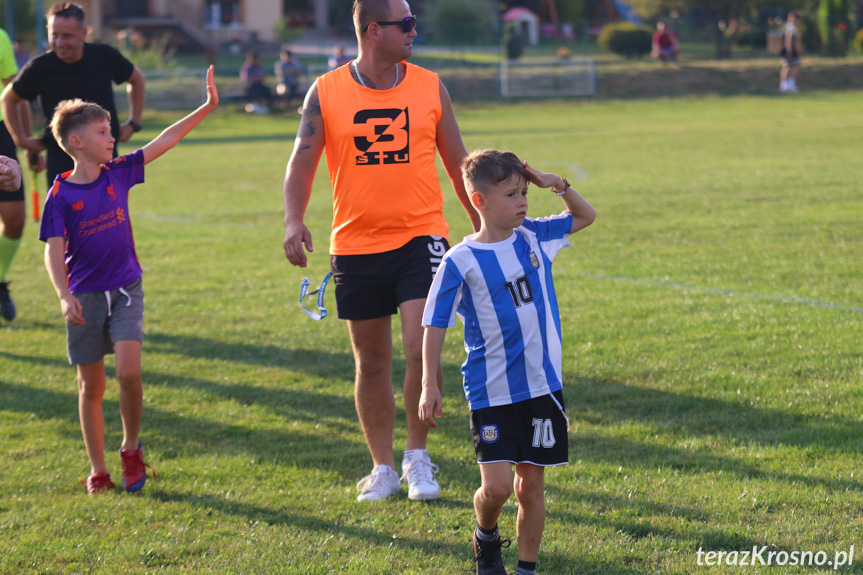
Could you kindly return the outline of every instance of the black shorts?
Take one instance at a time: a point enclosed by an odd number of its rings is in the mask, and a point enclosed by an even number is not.
[[[512,404],[479,409],[471,412],[470,423],[478,463],[510,462],[514,464],[528,463],[540,466],[552,466],[568,464],[568,441],[567,422],[564,412],[563,393],[559,390],[551,394]]]
[[[5,125],[5,122],[0,122],[0,154],[18,161],[15,144]],[[0,191],[0,202],[22,202],[25,200],[24,189],[24,178],[22,177],[21,187],[15,192],[10,192]]]
[[[334,282],[338,317],[344,320],[365,320],[393,315],[398,312],[398,306],[406,301],[427,298],[428,292],[443,255],[450,248],[447,240],[439,236],[421,236],[413,239],[403,246],[394,250],[375,254],[331,256],[331,269]]]

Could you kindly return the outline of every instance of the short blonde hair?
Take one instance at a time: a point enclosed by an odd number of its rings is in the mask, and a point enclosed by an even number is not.
[[[50,125],[52,134],[60,146],[68,153],[68,138],[72,132],[93,123],[105,120],[110,121],[110,113],[97,104],[79,99],[61,101],[56,107]]]
[[[462,175],[468,192],[472,193],[476,192],[485,193],[493,186],[510,179],[513,175],[517,175],[529,182],[529,177],[522,162],[515,153],[488,149],[481,149],[474,151],[466,157],[461,166]]]

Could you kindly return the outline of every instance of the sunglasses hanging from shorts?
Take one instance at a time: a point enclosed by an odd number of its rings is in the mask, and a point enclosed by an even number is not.
[[[325,290],[332,274],[328,272],[323,279],[318,289],[311,291],[307,291],[311,284],[309,278],[303,278],[301,285],[301,290],[298,305],[312,320],[319,321],[323,319],[327,316],[327,311],[324,305],[324,300]],[[314,295],[317,294],[317,306],[319,313],[313,311],[306,308],[303,304],[303,299],[308,295]]]
[[[401,20],[393,21],[375,21],[375,23],[381,26],[398,25],[402,25],[402,33],[409,33],[416,27],[417,19],[416,15],[412,15]],[[361,31],[364,33],[369,29],[370,23]]]

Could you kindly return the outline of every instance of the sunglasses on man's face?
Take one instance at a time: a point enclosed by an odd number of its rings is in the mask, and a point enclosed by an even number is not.
[[[412,15],[401,20],[393,21],[379,21],[373,22],[381,26],[398,25],[402,25],[402,33],[409,33],[416,27],[417,19],[416,15]],[[368,30],[370,24],[365,27],[363,34]]]

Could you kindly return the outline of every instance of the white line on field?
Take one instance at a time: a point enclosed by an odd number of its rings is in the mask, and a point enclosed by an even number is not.
[[[279,225],[265,226],[254,224],[247,224],[220,222],[216,223],[208,221],[202,221],[192,216],[178,216],[143,213],[136,213],[135,218],[155,221],[160,222],[166,222],[192,226],[197,226],[215,229],[242,229],[247,230],[276,232],[283,231]]]
[[[587,179],[588,175],[586,171],[580,167],[572,163],[565,163],[560,164],[565,168],[570,171],[571,177],[566,178],[571,180],[576,183],[581,182]]]
[[[757,300],[766,300],[789,304],[793,304],[825,309],[833,309],[847,311],[863,315],[863,307],[849,305],[847,304],[780,294],[765,294],[742,292],[734,290],[721,288],[710,288],[691,286],[668,280],[646,279],[633,278],[624,276],[612,276],[600,273],[586,272],[578,272],[578,275],[592,279],[598,280],[666,288],[681,291]]]
[[[613,276],[601,273],[587,272],[577,272],[581,276],[596,280],[650,286],[689,292],[757,300],[765,300],[824,309],[835,309],[863,315],[863,307],[809,298],[779,294],[764,294],[744,292],[722,288],[710,288],[695,286],[691,286],[668,280],[663,280],[644,278],[634,278],[623,276]],[[239,229],[272,232],[281,232],[281,228],[276,226],[263,226],[252,224],[239,224],[203,222],[191,217],[139,213],[136,217],[155,221],[170,222],[186,225],[195,225],[215,229]],[[567,168],[579,169],[572,164],[566,164]]]

